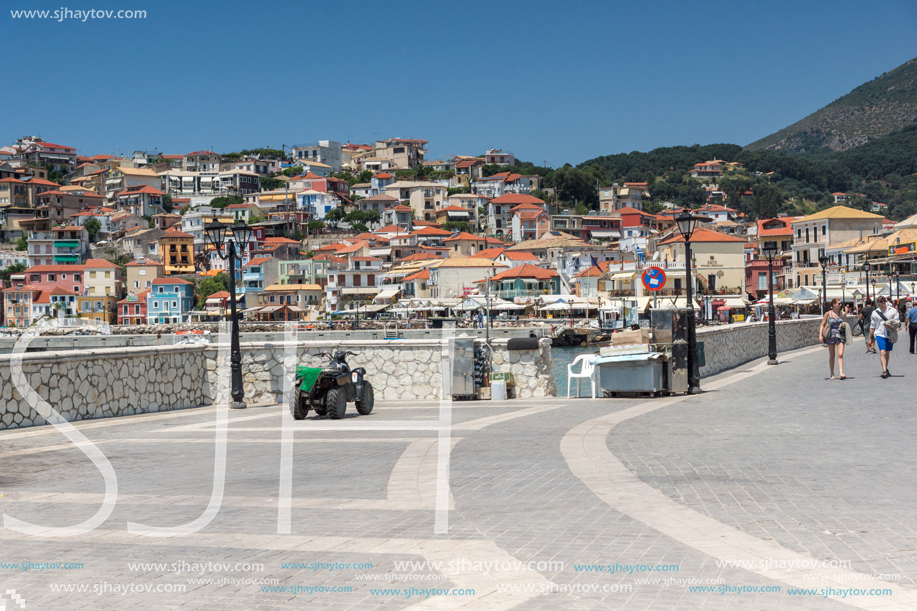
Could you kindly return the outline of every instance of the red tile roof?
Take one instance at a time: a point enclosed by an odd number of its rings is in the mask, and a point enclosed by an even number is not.
[[[115,264],[110,261],[102,259],[88,259],[83,266],[87,269],[92,268],[105,268],[120,269],[120,266]]]
[[[398,262],[417,261],[423,260],[440,259],[444,258],[444,257],[431,253],[424,252],[420,252],[398,259]]]
[[[525,194],[508,193],[496,198],[492,199],[491,203],[500,205],[507,204],[513,205],[522,204],[534,204],[543,206],[545,202],[537,197]]]
[[[373,178],[380,179],[390,179],[394,177],[390,174],[386,172],[381,172],[373,176]]]
[[[402,281],[403,282],[415,280],[422,280],[430,278],[430,269],[424,269],[419,271],[404,278]]]
[[[157,278],[152,281],[152,285],[163,284],[182,284],[193,285],[193,283],[180,278]]]
[[[703,228],[696,228],[691,237],[691,243],[704,242],[737,242],[744,243],[744,239],[739,237],[731,236],[707,229]],[[678,234],[659,243],[659,245],[664,245],[674,243],[685,242],[684,238],[679,232]]]
[[[542,268],[531,264],[523,264],[523,265],[512,268],[499,273],[492,277],[492,280],[498,280],[514,278],[535,278],[541,280],[550,279],[558,276],[557,271]]]
[[[451,236],[453,232],[446,231],[435,227],[427,226],[423,227],[423,228],[413,232],[413,235],[424,236]]]
[[[466,241],[482,241],[486,238],[480,236],[474,235],[467,232],[460,232],[452,237],[444,239],[443,242]]]
[[[267,261],[271,260],[274,257],[255,257],[250,260],[244,267],[245,268],[262,264]]]
[[[73,272],[84,272],[84,265],[37,265],[39,266],[34,266],[23,271],[24,274],[31,273],[50,273]]]

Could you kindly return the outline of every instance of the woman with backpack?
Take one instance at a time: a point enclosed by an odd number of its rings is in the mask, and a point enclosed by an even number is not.
[[[828,345],[830,380],[835,380],[835,360],[837,360],[840,381],[846,379],[843,369],[843,357],[848,334],[845,320],[841,313],[841,304],[839,299],[835,298],[831,302],[829,311],[825,313],[819,329],[819,341]]]

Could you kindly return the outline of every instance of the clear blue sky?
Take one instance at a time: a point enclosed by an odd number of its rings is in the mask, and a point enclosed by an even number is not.
[[[27,134],[79,148],[81,155],[156,148],[174,155],[211,147],[220,152],[328,139],[370,143],[374,138],[411,137],[429,140],[429,159],[456,154],[479,154],[493,146],[514,152],[518,158],[556,166],[607,154],[682,144],[728,142],[744,145],[795,122],[868,80],[917,56],[917,4],[910,0],[869,3],[860,1],[681,2],[624,1],[430,2],[308,2],[304,1],[142,2],[3,0],[0,16],[4,93],[0,98],[0,145]],[[146,9],[146,20],[13,20],[10,10],[62,8],[77,9]]]

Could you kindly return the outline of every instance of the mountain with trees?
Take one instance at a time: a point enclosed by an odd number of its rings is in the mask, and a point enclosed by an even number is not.
[[[747,150],[773,150],[806,155],[845,151],[890,134],[917,120],[917,57],[889,72],[884,73],[794,124],[746,146]]]

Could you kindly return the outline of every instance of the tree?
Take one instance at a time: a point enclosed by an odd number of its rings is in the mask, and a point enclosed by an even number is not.
[[[269,191],[279,189],[281,189],[285,183],[284,181],[278,178],[268,177],[265,176],[260,179],[260,185],[262,190]]]
[[[351,225],[351,229],[358,233],[363,233],[367,232],[369,228],[364,224],[360,223],[354,223],[352,224]]]
[[[359,174],[357,182],[360,183],[370,183],[373,175],[373,172],[369,170],[364,170]]]
[[[237,195],[233,195],[231,196],[219,196],[212,199],[209,205],[216,208],[223,209],[229,205],[244,203],[244,198]]]
[[[164,194],[161,199],[161,205],[163,209],[166,213],[171,213],[173,210],[172,196],[168,194]]]
[[[205,278],[198,284],[197,291],[199,296],[197,308],[200,310],[204,308],[208,297],[217,292],[229,290],[229,275],[223,271],[214,276]]]
[[[11,275],[20,273],[26,270],[27,266],[21,263],[16,263],[11,265],[4,269],[0,270],[0,281],[6,282],[9,281]]]
[[[326,224],[321,220],[316,219],[316,220],[309,221],[307,225],[307,229],[311,232],[316,232],[322,230],[326,227]]]
[[[336,207],[328,211],[325,215],[325,220],[329,223],[336,229],[339,223],[344,220],[345,216],[346,216],[344,210],[340,207]]]
[[[448,221],[443,224],[443,229],[447,231],[458,232],[466,232],[471,233],[472,231],[470,224],[466,221],[460,221],[455,220],[451,221]]]
[[[781,190],[776,186],[767,182],[762,181],[753,186],[755,211],[758,219],[766,219],[775,218],[779,212],[784,199]]]
[[[83,225],[89,235],[89,242],[95,242],[97,235],[100,230],[102,226],[100,221],[94,217],[87,220]]]
[[[21,237],[17,240],[16,247],[16,251],[28,251],[28,242],[25,237]]]

